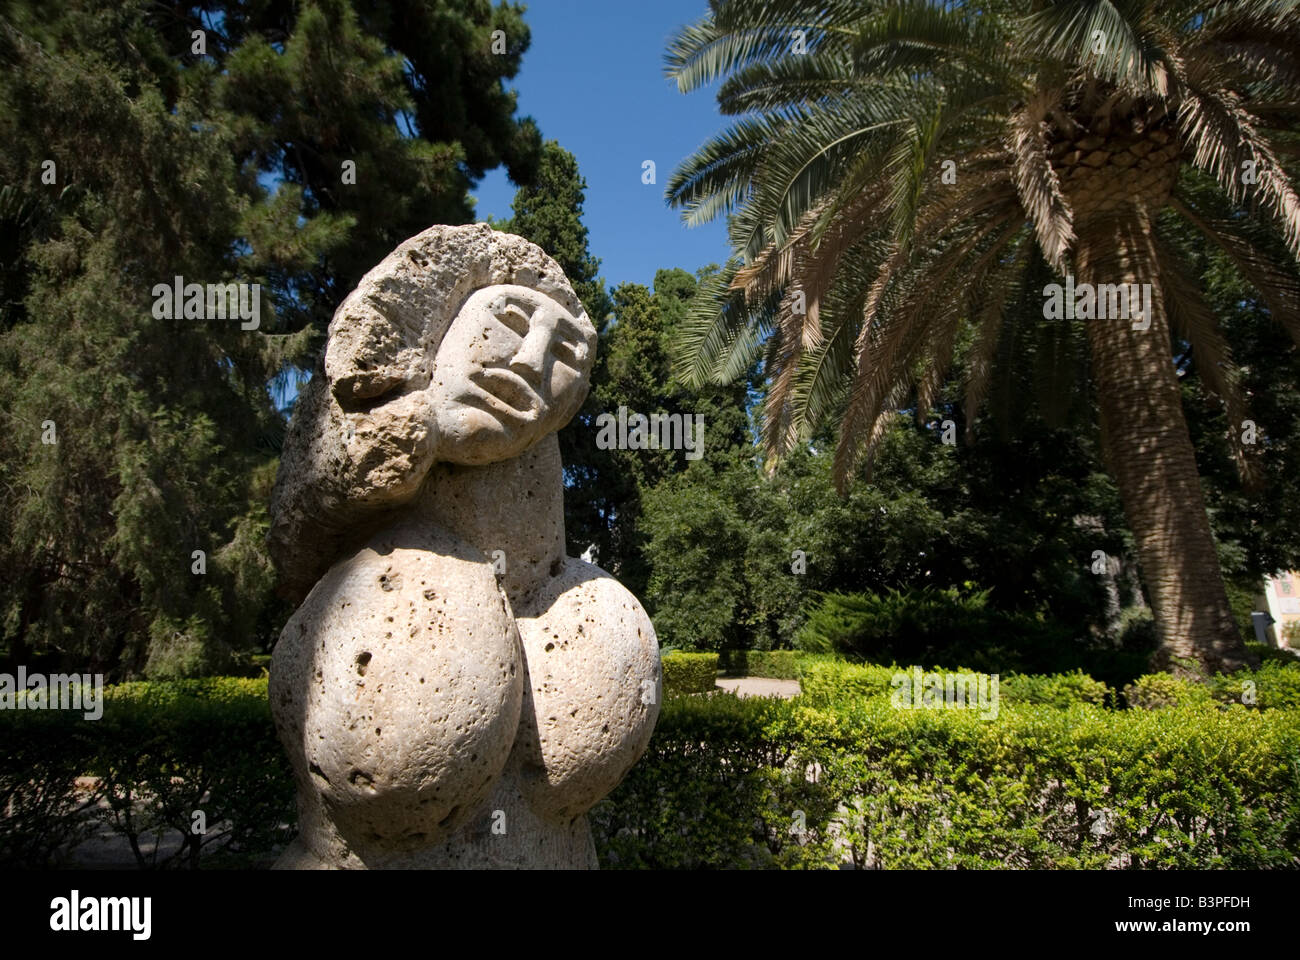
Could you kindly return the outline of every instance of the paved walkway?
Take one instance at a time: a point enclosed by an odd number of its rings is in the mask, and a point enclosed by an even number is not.
[[[726,677],[716,680],[717,688],[736,693],[739,697],[750,697],[754,696],[767,697],[775,696],[788,699],[798,696],[801,691],[799,681],[756,677]]]

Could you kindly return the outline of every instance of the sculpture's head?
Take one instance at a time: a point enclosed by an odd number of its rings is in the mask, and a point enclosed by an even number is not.
[[[332,550],[359,521],[412,499],[435,462],[480,465],[514,458],[566,424],[583,404],[595,352],[596,332],[559,266],[535,244],[478,224],[459,227],[435,226],[405,242],[366,275],[335,312],[322,365],[297,400],[272,498],[270,548],[289,596],[302,595],[333,559]],[[310,559],[303,553],[331,554]]]
[[[567,423],[584,401],[595,344],[595,330],[581,309],[576,315],[568,306],[539,291],[515,284],[500,284],[477,289],[457,312],[435,355],[430,395],[439,433],[437,458],[474,465],[515,456]]]

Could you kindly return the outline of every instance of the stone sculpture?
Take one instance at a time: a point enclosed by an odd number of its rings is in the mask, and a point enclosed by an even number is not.
[[[558,265],[534,244],[483,225],[433,227],[400,245],[338,306],[322,364],[297,400],[272,499],[269,544],[287,594],[300,604],[279,638],[271,665],[270,704],[297,783],[301,833],[277,864],[279,868],[596,867],[595,853],[585,812],[620,781],[645,750],[657,716],[662,680],[653,626],[638,601],[602,569],[565,555],[561,466],[556,435],[586,399],[596,333]]]

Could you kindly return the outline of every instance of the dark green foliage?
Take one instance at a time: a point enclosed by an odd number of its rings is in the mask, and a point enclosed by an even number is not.
[[[752,457],[745,407],[745,385],[690,391],[675,383],[669,349],[698,280],[682,270],[658,270],[653,292],[638,284],[622,284],[613,291],[613,320],[601,336],[590,395],[582,411],[566,432],[577,435],[566,459],[566,519],[571,549],[578,554],[594,543],[597,563],[616,575],[636,596],[645,596],[653,562],[647,554],[646,533],[641,520],[647,493],[669,478],[688,473],[708,472]],[[600,450],[596,448],[597,418],[606,413],[616,417],[621,405],[631,413],[702,416],[704,425],[704,451],[700,460],[687,461],[683,450]]]
[[[603,866],[660,868],[811,867],[1099,869],[1104,868],[1300,868],[1300,713],[1189,706],[1153,711],[1115,711],[1092,706],[1004,705],[996,720],[982,720],[975,710],[894,710],[886,696],[806,707],[800,702],[717,697],[666,702],[648,753],[618,789],[590,813]]]
[[[84,774],[93,748],[87,730],[89,725],[80,714],[61,711],[36,712],[0,710],[0,815],[0,865],[11,870],[61,866],[69,850],[89,835],[94,826],[86,814],[91,800],[76,790],[76,779]]]
[[[519,8],[474,0],[215,3],[46,0],[5,4],[0,12],[0,488],[0,663],[164,677],[233,669],[240,657],[270,643],[287,612],[273,598],[273,576],[264,547],[267,503],[284,422],[267,390],[313,364],[327,323],[342,296],[398,242],[433,223],[472,220],[468,188],[487,169],[502,163],[522,182],[535,175],[541,140],[532,122],[514,118],[514,96],[501,83],[515,73],[529,37]],[[196,283],[260,283],[260,328],[245,331],[237,320],[161,319],[153,315],[153,287],[179,276]],[[490,52],[492,30],[507,33],[507,54]],[[206,30],[206,56],[192,52],[195,29]],[[206,553],[206,574],[192,573],[194,550]],[[41,442],[46,423],[52,423],[58,443]],[[355,183],[345,182],[345,162],[355,164]]]
[[[691,653],[675,652],[664,655],[661,661],[663,673],[663,687],[665,699],[701,693],[710,693],[716,689],[716,679],[718,667],[718,655],[713,653]]]
[[[0,800],[13,802],[13,814],[0,821],[0,861],[9,867],[57,865],[93,825],[88,812],[101,799],[108,806],[97,815],[129,843],[141,868],[264,864],[272,850],[292,838],[296,819],[292,780],[271,721],[266,679],[217,678],[166,683],[134,683],[106,688],[102,719],[89,722],[76,713],[4,711],[0,716],[5,747],[0,764]],[[93,788],[77,793],[73,788],[77,776],[95,777]],[[206,814],[206,834],[192,833],[196,809]],[[162,838],[151,853],[141,842]]]
[[[646,552],[652,571],[646,599],[664,641],[694,649],[790,647],[813,596],[820,591],[881,593],[910,588],[988,592],[986,607],[1030,631],[1025,637],[1010,632],[998,639],[1001,648],[1036,647],[1036,655],[988,663],[988,669],[1046,672],[1083,667],[1120,685],[1142,672],[1155,639],[1136,633],[1124,640],[1124,608],[1140,601],[1129,541],[1111,483],[1095,467],[1095,451],[1085,435],[1027,425],[1017,440],[987,441],[972,449],[942,445],[935,429],[899,417],[885,433],[872,477],[856,476],[843,499],[833,491],[829,452],[795,451],[771,477],[746,461],[715,471],[689,471],[660,484],[643,497]],[[1118,571],[1100,575],[1090,572],[1095,549],[1118,560]],[[1043,659],[1052,636],[1065,641],[1065,660]],[[1106,662],[1069,658],[1070,645],[1100,652]],[[804,551],[805,572],[796,572],[794,550]]]
[[[1235,383],[1245,401],[1238,420],[1231,422],[1223,405],[1209,388],[1191,345],[1181,335],[1175,341],[1184,409],[1193,442],[1233,609],[1247,642],[1255,641],[1249,615],[1263,575],[1300,566],[1300,539],[1294,535],[1300,523],[1300,349],[1259,292],[1248,283],[1225,253],[1175,218],[1167,216],[1160,223],[1161,231],[1187,261],[1198,291],[1229,342]],[[1236,217],[1233,221],[1255,251],[1273,257],[1291,283],[1300,285],[1300,273],[1273,232],[1259,217]],[[1179,188],[1195,202],[1221,214],[1212,184],[1198,175]],[[1242,418],[1254,423],[1255,442],[1246,446],[1240,442],[1248,430]],[[1234,447],[1244,453],[1241,462],[1229,453]]]
[[[1021,667],[1034,648],[1050,649],[1069,643],[1070,636],[1026,616],[994,610],[988,604],[988,590],[977,592],[927,587],[905,591],[891,590],[883,594],[824,594],[814,606],[798,636],[799,647],[810,652],[831,652],[859,660],[926,664],[959,662],[986,669]]]
[[[719,663],[727,675],[762,677],[781,679],[795,679],[798,674],[795,651],[786,650],[728,650],[721,653]]]
[[[780,729],[779,721],[791,713],[784,702],[763,698],[741,699],[721,692],[708,698],[681,698],[665,701],[649,750],[620,787],[589,814],[602,867],[626,869],[727,869],[772,866],[774,861],[766,842],[770,831],[779,844],[782,816],[773,791],[781,770],[800,744],[797,731]]]
[[[1284,664],[1295,664],[1300,663],[1300,656],[1288,649],[1276,647],[1267,643],[1252,642],[1247,645],[1253,654],[1260,659],[1261,664],[1272,662]]]
[[[806,578],[791,574],[791,551],[802,544],[787,531],[793,517],[779,481],[775,484],[746,462],[717,470],[689,469],[645,493],[643,527],[649,534],[644,553],[652,570],[645,597],[662,641],[689,649],[768,648],[787,644],[794,631]]]
[[[1060,621],[1044,619],[1028,613],[997,610],[988,603],[988,591],[926,588],[901,591],[891,590],[881,594],[826,593],[813,604],[798,637],[799,648],[812,652],[832,652],[857,660],[922,664],[959,663],[987,672],[1051,673],[1085,669],[1108,681],[1130,678],[1140,673],[1148,651],[1089,642]]]

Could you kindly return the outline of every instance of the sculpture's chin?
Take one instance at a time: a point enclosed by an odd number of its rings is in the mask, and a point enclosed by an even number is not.
[[[440,443],[436,458],[441,461],[466,465],[482,465],[513,459],[523,453],[555,428],[550,422],[551,418],[524,420],[507,414],[492,412],[466,404],[454,404],[444,408],[439,417]]]

